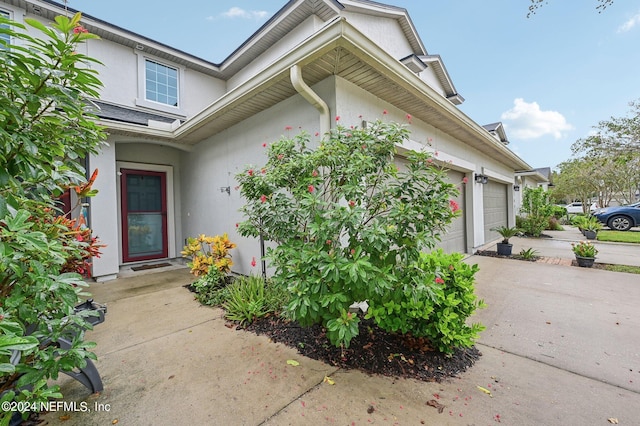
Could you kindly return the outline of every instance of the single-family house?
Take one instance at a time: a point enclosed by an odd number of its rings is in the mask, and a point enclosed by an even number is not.
[[[104,63],[97,68],[104,86],[99,99],[93,99],[100,122],[108,132],[108,146],[87,160],[88,170],[99,169],[99,175],[94,187],[100,191],[87,208],[91,228],[107,246],[92,267],[97,280],[115,278],[122,266],[179,257],[187,236],[228,233],[237,246],[233,253],[234,272],[252,273],[251,259],[260,255],[259,242],[238,236],[234,225],[243,219],[238,211],[243,204],[234,176],[248,164],[261,164],[267,160],[262,145],[303,128],[318,139],[338,121],[345,126],[361,126],[363,121],[380,119],[406,122],[411,115],[411,139],[398,149],[400,165],[403,152],[414,149],[433,152],[435,160],[449,169],[449,179],[462,187],[458,202],[463,211],[441,243],[446,250],[468,252],[499,237],[492,227],[515,224],[514,192],[515,172],[532,168],[508,148],[506,143],[457,108],[464,100],[456,90],[440,56],[428,53],[406,9],[365,0],[291,0],[222,62],[213,63],[85,14],[81,25],[101,37],[78,47],[86,54]],[[75,13],[61,3],[48,0],[0,0],[0,12],[19,22],[27,16],[49,22],[57,15]]]

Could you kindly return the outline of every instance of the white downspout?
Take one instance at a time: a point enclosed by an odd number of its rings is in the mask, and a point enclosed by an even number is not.
[[[296,64],[290,68],[290,78],[293,85],[297,92],[301,95],[320,112],[320,134],[325,135],[330,131],[331,125],[330,113],[328,105],[304,82],[300,66]]]

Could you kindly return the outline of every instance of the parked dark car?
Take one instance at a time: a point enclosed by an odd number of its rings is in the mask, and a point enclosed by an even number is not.
[[[640,202],[624,206],[608,207],[596,210],[593,214],[601,222],[613,230],[626,231],[630,229],[631,227],[640,226]]]

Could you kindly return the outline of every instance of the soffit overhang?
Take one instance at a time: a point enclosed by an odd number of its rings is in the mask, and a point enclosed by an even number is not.
[[[311,86],[331,76],[338,76],[423,121],[450,135],[471,147],[489,155],[516,170],[531,169],[529,165],[493,137],[482,127],[468,117],[397,60],[392,57],[343,19],[336,19],[292,50],[255,78],[229,92],[174,131],[177,143],[193,145],[226,129],[297,94],[290,80],[289,69],[294,65],[300,65],[305,82]]]

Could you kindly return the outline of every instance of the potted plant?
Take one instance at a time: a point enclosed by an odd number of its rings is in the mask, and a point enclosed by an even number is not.
[[[580,241],[582,242],[570,244],[574,253],[579,267],[592,267],[595,261],[595,257],[598,252],[597,248],[591,242],[587,241]]]
[[[514,227],[500,226],[502,227],[493,228],[492,230],[496,231],[502,236],[503,240],[497,244],[497,251],[498,255],[511,256],[512,252],[512,244],[508,243],[510,238],[517,235],[520,231],[518,228]]]
[[[599,221],[595,216],[589,216],[584,222],[584,230],[583,234],[588,240],[592,240],[596,239],[597,233],[601,228],[602,230],[602,225]]]
[[[574,216],[571,220],[572,225],[576,226],[583,235],[587,226],[588,222],[588,218],[586,216],[582,215],[578,215]]]

